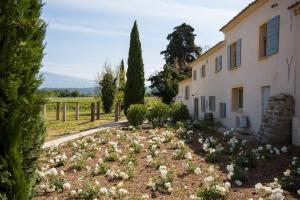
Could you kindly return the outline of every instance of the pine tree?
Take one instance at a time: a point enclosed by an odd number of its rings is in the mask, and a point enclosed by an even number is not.
[[[42,4],[41,0],[21,1],[2,0],[0,4],[0,98],[0,196],[13,200],[26,200],[30,198],[32,194],[32,189],[36,182],[36,174],[37,160],[39,156],[44,139],[45,129],[44,123],[40,114],[42,105],[45,103],[44,99],[37,90],[42,81],[38,74],[40,70],[44,47],[43,43],[46,27],[45,23],[40,18]]]
[[[139,38],[139,34],[136,20],[135,22],[131,32],[130,43],[128,62],[128,69],[126,75],[127,80],[126,82],[124,99],[124,103],[125,113],[131,104],[144,103],[145,85],[144,70],[144,66],[142,56],[141,44]]]

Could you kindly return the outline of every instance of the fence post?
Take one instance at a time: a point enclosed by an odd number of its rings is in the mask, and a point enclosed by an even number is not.
[[[119,119],[119,110],[118,112],[119,108],[118,110],[119,106],[118,104],[120,103],[116,103],[115,106],[115,121],[116,123]]]
[[[55,103],[57,104],[56,107],[56,120],[59,120],[60,118],[60,102]]]
[[[66,122],[67,120],[67,103],[63,103],[63,122]]]
[[[101,119],[100,118],[100,101],[97,101],[97,120]]]
[[[44,104],[43,110],[43,114],[44,118],[46,118],[47,110],[47,104]]]
[[[91,122],[94,122],[95,120],[95,103],[91,103]]]
[[[76,102],[76,109],[75,107],[76,110],[75,115],[75,119],[78,120],[79,120],[79,111],[80,107],[79,102]]]

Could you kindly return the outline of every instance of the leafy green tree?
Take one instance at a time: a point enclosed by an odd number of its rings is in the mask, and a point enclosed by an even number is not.
[[[142,56],[141,44],[140,42],[138,29],[137,22],[135,21],[131,32],[130,43],[128,62],[128,69],[126,74],[127,78],[125,89],[124,99],[124,103],[125,113],[132,103],[133,104],[143,104],[144,102],[145,89],[144,66]]]
[[[150,76],[149,80],[151,83],[150,87],[152,90],[152,94],[161,97],[163,102],[168,104],[172,102],[177,93],[178,82],[187,78],[191,77],[192,72],[189,64],[193,61],[199,56],[201,52],[201,48],[195,45],[195,38],[194,29],[190,25],[183,23],[182,25],[175,27],[173,32],[167,36],[169,43],[166,50],[162,51],[161,53],[165,57],[166,63],[163,68],[163,70],[154,75]]]
[[[40,16],[43,3],[39,0],[21,1],[2,0],[0,4],[0,98],[0,194],[1,198],[13,200],[26,200],[31,198],[32,194],[32,189],[36,183],[36,177],[37,161],[39,157],[45,134],[45,126],[40,114],[42,105],[45,103],[44,97],[37,91],[43,79],[38,76],[43,56],[44,43],[43,43],[46,27],[45,23],[41,20]]]
[[[180,65],[183,63],[190,63],[196,59],[201,53],[201,47],[197,46],[195,43],[195,39],[194,28],[189,25],[185,23],[184,23],[179,26],[175,27],[173,32],[167,36],[167,41],[168,39],[169,43],[167,46],[166,50],[162,51],[161,54],[162,56],[163,54],[167,64],[174,64],[179,63]]]
[[[100,79],[99,83],[100,87],[101,95],[102,102],[105,113],[110,113],[114,102],[116,91],[116,83],[117,79],[115,77],[110,65],[106,63],[104,65],[104,70]]]

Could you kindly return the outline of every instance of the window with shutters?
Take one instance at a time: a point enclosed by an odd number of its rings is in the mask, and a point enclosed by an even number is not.
[[[193,79],[196,80],[197,80],[197,70],[194,70],[193,73]]]
[[[189,86],[185,86],[185,100],[189,100],[190,92],[190,87]]]
[[[210,96],[209,99],[209,110],[213,112],[215,112],[215,96]]]
[[[240,88],[233,88],[232,91],[232,111],[242,111],[243,109],[244,102],[243,104],[244,94],[243,87],[238,87]]]
[[[226,103],[220,103],[220,118],[226,118]]]
[[[238,40],[227,47],[227,55],[228,69],[233,69],[238,67],[241,66],[241,50],[242,40],[240,39]]]
[[[263,24],[265,25],[260,26],[259,33],[259,57],[261,58],[266,56],[267,54],[266,55],[267,43],[267,23]]]
[[[206,110],[205,97],[206,96],[201,96],[201,112],[205,112]]]
[[[280,16],[276,16],[264,24],[260,26],[259,31],[259,58],[261,58],[272,55],[278,53],[279,49],[279,41],[280,21]]]
[[[216,73],[222,70],[222,56],[219,56],[215,58],[215,71]]]
[[[201,76],[203,79],[206,75],[206,66],[204,65],[202,65],[201,70]]]

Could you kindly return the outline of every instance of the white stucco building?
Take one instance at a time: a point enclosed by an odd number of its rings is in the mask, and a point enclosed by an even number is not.
[[[291,95],[295,98],[295,103],[294,132],[300,132],[300,25],[300,0],[256,0],[250,4],[224,26],[220,29],[224,34],[224,39],[209,50],[192,63],[193,74],[191,79],[183,81],[179,83],[179,92],[175,100],[181,101],[188,106],[191,116],[195,118],[202,118],[206,112],[213,113],[215,118],[223,123],[228,128],[232,127],[236,128],[243,127],[247,127],[253,134],[257,133],[261,125],[263,115],[268,104],[269,97],[283,93]],[[185,94],[185,88],[189,88],[187,94]]]

